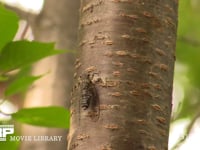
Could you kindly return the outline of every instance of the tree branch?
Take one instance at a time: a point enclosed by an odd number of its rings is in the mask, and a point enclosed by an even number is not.
[[[179,139],[177,143],[171,148],[171,150],[175,150],[181,146],[186,140],[190,133],[193,128],[194,125],[196,121],[200,116],[200,111],[197,112],[197,113],[191,121],[187,127],[185,132],[183,136],[180,138]]]
[[[196,39],[190,38],[192,37],[180,36],[182,37],[178,37],[177,41],[178,39],[179,41],[187,43],[193,46],[200,46],[200,41]]]

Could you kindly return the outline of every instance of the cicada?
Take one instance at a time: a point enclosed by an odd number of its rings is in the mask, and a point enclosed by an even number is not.
[[[88,111],[88,115],[93,121],[97,121],[99,117],[99,98],[97,90],[95,86],[95,83],[93,83],[92,78],[92,76],[88,73],[83,73],[80,77],[80,108],[78,108],[83,110],[81,111]]]

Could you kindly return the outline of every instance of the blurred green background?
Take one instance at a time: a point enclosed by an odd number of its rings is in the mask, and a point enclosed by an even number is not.
[[[197,133],[196,129],[200,128],[199,127],[198,119],[200,115],[200,0],[179,0],[179,11],[178,34],[177,38],[176,59],[174,81],[173,104],[173,108],[171,128],[170,140],[173,144],[170,146],[172,150],[185,150],[187,146],[183,146],[186,142],[189,148],[190,144],[190,149],[194,150],[198,150],[199,145],[196,144],[200,143],[194,140],[200,138],[196,136],[195,132]],[[172,141],[174,136],[176,136],[176,140]],[[194,138],[192,139],[190,135],[193,135]]]

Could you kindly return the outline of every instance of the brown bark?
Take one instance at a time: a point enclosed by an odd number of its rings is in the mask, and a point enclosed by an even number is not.
[[[69,94],[71,90],[72,82],[73,68],[74,58],[74,54],[69,53],[44,59],[35,65],[33,70],[33,74],[39,75],[40,74],[47,74],[35,83],[34,86],[27,95],[24,105],[27,107],[33,107],[42,106],[57,105],[65,107],[69,107]],[[46,0],[42,12],[38,15],[33,18],[26,18],[26,14],[22,16],[27,19],[33,30],[34,37],[36,41],[51,42],[56,42],[56,48],[60,49],[75,50],[76,48],[78,21],[78,17],[79,1],[63,0],[59,0],[59,2],[54,0]],[[54,149],[62,150],[66,149],[66,137],[67,131],[62,129],[57,129],[41,128],[32,126],[24,125],[22,131],[24,135],[40,135],[51,136],[49,135],[58,136],[56,135],[62,136],[62,142],[23,142],[21,145],[21,149],[46,150],[56,150]]]
[[[168,146],[168,135],[171,110],[172,88],[175,54],[176,32],[177,26],[177,0],[83,0],[81,3],[81,17],[79,30],[80,36],[80,56],[77,60],[76,65],[75,81],[74,91],[72,96],[71,115],[71,121],[68,150],[76,149],[77,150],[95,150],[99,149],[104,150],[167,150]],[[82,78],[79,77],[84,73],[91,75],[91,82],[96,89],[99,97],[91,100],[99,99],[100,107],[100,115],[97,121],[93,121],[91,114],[92,109],[90,105],[86,110],[81,109],[81,100],[87,92],[81,86]]]

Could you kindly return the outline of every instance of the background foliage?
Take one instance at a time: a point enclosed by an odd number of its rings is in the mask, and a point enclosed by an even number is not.
[[[179,16],[178,35],[177,39],[176,58],[175,72],[174,81],[174,89],[173,108],[174,108],[172,116],[172,124],[182,120],[190,120],[187,126],[178,141],[172,148],[172,150],[179,150],[181,144],[186,140],[190,133],[193,127],[200,115],[200,98],[199,100],[200,94],[200,54],[200,27],[199,29],[200,21],[199,17],[200,11],[200,0],[179,0]]]
[[[63,51],[57,50],[54,49],[54,43],[42,43],[34,41],[24,41],[26,40],[18,41],[12,41],[17,31],[19,19],[15,13],[10,11],[6,9],[2,6],[0,6],[0,34],[1,39],[0,44],[1,42],[0,49],[0,75],[2,82],[8,80],[11,78],[9,73],[16,69],[16,77],[7,87],[4,92],[4,97],[1,103],[5,101],[4,99],[9,99],[9,96],[24,91],[36,80],[43,76],[42,75],[38,76],[33,76],[27,75],[26,69],[35,62],[45,57],[57,54],[63,53]],[[36,125],[51,127],[62,127],[67,128],[69,124],[67,123],[69,119],[68,112],[63,109],[65,108],[53,107],[49,107],[45,108],[38,108],[24,109],[20,110],[12,115],[12,118],[18,121]],[[60,117],[52,117],[56,114]],[[1,110],[2,115],[6,113]],[[10,113],[5,115],[11,115]],[[1,21],[6,21],[2,23]],[[55,120],[52,122],[52,119]],[[54,118],[50,119],[50,117]],[[9,23],[7,24],[4,23]]]
[[[180,1],[179,14],[179,24],[178,31],[177,46],[176,53],[177,59],[176,63],[175,82],[179,82],[180,83],[184,93],[183,101],[180,104],[180,106],[175,118],[173,119],[176,120],[186,118],[192,118],[200,109],[199,88],[200,90],[200,64],[199,66],[200,60],[200,27],[199,29],[200,21],[199,17],[200,11],[200,1],[192,0],[186,0],[182,1],[182,0]],[[176,99],[173,100],[176,102]]]

